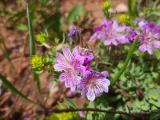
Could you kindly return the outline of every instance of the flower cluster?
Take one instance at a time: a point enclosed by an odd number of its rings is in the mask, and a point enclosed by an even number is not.
[[[96,96],[98,96],[104,92],[108,93],[108,88],[110,84],[110,81],[106,78],[108,77],[108,73],[104,71],[105,72],[100,72],[96,71],[91,68],[90,64],[94,57],[92,53],[89,49],[84,49],[79,47],[75,47],[72,52],[67,48],[62,49],[63,53],[63,54],[59,53],[56,58],[56,63],[55,61],[54,69],[61,72],[59,79],[64,82],[66,87],[71,89],[72,91],[79,90],[83,96],[86,96],[90,101],[94,100]],[[122,20],[120,26],[117,20],[109,20],[105,19],[103,20],[101,25],[97,26],[93,35],[89,38],[89,43],[92,43],[96,41],[94,40],[102,40],[105,46],[109,46],[113,45],[116,46],[122,44],[126,44],[131,43],[135,40],[136,36],[139,36],[138,39],[139,50],[142,52],[148,52],[149,54],[153,54],[153,51],[158,48],[160,48],[160,27],[153,23],[140,19],[136,19],[135,24],[136,22],[136,27],[132,27],[124,24],[125,23],[124,19],[128,19],[128,17],[122,16]],[[75,37],[78,31],[76,27],[72,26],[68,35],[71,37]]]
[[[148,52],[149,54],[153,54],[154,49],[159,48],[160,48],[160,40],[159,42],[160,36],[160,26],[158,26],[154,23],[151,23],[147,21],[140,19],[136,19],[136,23],[137,27],[134,28],[130,26],[124,25],[126,24],[119,25],[117,21],[115,20],[108,20],[104,19],[102,22],[102,24],[96,27],[94,34],[90,37],[89,43],[93,43],[95,40],[99,40],[103,41],[105,46],[109,46],[112,45],[116,46],[120,44],[124,44],[128,43],[133,42],[136,36],[138,35],[140,36],[138,41],[139,43],[139,50],[142,52]]]
[[[61,51],[63,51],[63,54],[59,53],[56,58],[56,64],[54,65],[54,69],[57,71],[62,71],[62,72],[59,78],[60,78],[61,81],[64,81],[66,87],[71,89],[72,91],[79,90],[80,90],[83,96],[87,96],[87,98],[91,101],[93,101],[94,100],[96,96],[98,96],[103,92],[108,92],[108,86],[110,85],[110,81],[106,78],[107,76],[107,72],[100,72],[102,73],[92,70],[90,63],[93,59],[94,57],[91,51],[87,49],[84,49],[79,47],[75,47],[72,52],[67,48],[65,48]]]
[[[122,44],[130,42],[126,39],[127,34],[126,34],[128,26],[127,28],[125,25],[119,26],[118,21],[114,20],[115,21],[109,20],[104,19],[102,22],[102,24],[100,26],[96,27],[96,31],[95,32],[91,37],[89,41],[89,42],[93,43],[91,42],[94,41],[96,39],[104,41],[104,45],[109,46],[109,45],[113,45],[117,46],[118,44]]]
[[[149,54],[153,54],[154,49],[159,48],[160,48],[160,40],[159,42],[160,36],[160,27],[155,24],[156,23],[151,23],[147,21],[139,19],[136,20],[138,26],[140,30],[140,39],[139,37],[140,44],[139,49],[141,52],[145,52],[146,50]]]

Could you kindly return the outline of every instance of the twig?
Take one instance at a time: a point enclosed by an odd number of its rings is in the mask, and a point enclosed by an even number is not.
[[[83,108],[79,109],[60,109],[62,110],[57,109],[53,109],[50,111],[49,111],[48,115],[52,113],[56,113],[71,112],[79,112],[77,111],[90,112],[88,111],[93,112],[103,112],[117,114],[125,115],[130,116],[134,116],[135,117],[139,115],[148,115],[151,113],[147,112],[133,113],[129,113],[120,111],[110,110],[103,109],[91,108]]]

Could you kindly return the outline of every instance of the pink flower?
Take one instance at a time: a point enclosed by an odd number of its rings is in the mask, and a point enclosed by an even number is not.
[[[66,71],[62,73],[61,73],[60,77],[59,77],[61,81],[64,81],[65,82],[65,86],[68,88],[71,88],[71,91],[75,91],[77,87],[78,84],[80,83],[81,77],[79,76],[78,75],[76,72],[72,71]]]
[[[72,52],[67,48],[65,48],[61,51],[63,51],[63,56],[60,52],[57,56],[56,59],[56,64],[54,65],[54,69],[57,71],[63,71],[60,76],[60,80],[65,82],[65,86],[69,88],[71,88],[72,91],[76,89],[78,84],[80,83],[80,78],[81,80],[80,74],[82,74],[88,69],[89,63],[93,58],[93,54],[88,51],[90,50],[86,49],[86,50],[79,47],[75,47]]]
[[[141,31],[140,33],[140,37],[139,39],[140,43],[139,50],[142,52],[148,52],[149,54],[153,54],[154,50],[158,48],[160,48],[160,40],[159,42],[160,36],[160,32],[159,29],[158,31],[159,27],[155,25],[157,24],[146,22],[148,21],[143,22],[145,21],[141,21],[140,23],[139,21],[139,27]]]
[[[107,28],[108,24],[111,24],[109,23],[113,21],[109,20],[103,19],[102,24],[96,27],[94,34],[90,37],[89,42],[90,43],[94,42],[96,39],[99,40],[105,40],[107,36],[107,31],[108,33]]]
[[[109,45],[113,45],[117,46],[118,44],[122,44],[129,43],[128,39],[126,38],[127,36],[126,37],[127,33],[126,35],[127,31],[127,27],[123,25],[124,26],[119,26],[117,21],[116,20],[112,21],[113,20],[107,20],[105,19],[103,20],[101,25],[97,27],[95,32],[91,37],[89,41],[89,43],[91,43],[95,41],[95,39],[102,40],[104,41],[104,45],[109,46]]]
[[[126,31],[127,27],[125,26],[119,26],[117,21],[113,20],[115,21],[113,21],[109,24],[108,25],[107,30],[108,28],[107,32],[108,30],[107,35],[107,37],[104,42],[105,45],[108,46],[112,44],[116,46],[119,44],[129,43],[127,42],[129,42],[127,38],[126,40]]]
[[[73,38],[74,37],[78,34],[78,28],[75,26],[71,26],[69,30],[68,36]]]
[[[100,95],[104,92],[108,93],[106,92],[108,92],[108,88],[110,84],[110,81],[106,78],[108,74],[107,72],[101,72],[101,73],[96,71],[90,70],[91,71],[86,71],[86,73],[84,74],[79,86],[80,90],[81,90],[81,94],[84,96],[88,96],[87,97],[90,101],[94,101],[95,97]]]

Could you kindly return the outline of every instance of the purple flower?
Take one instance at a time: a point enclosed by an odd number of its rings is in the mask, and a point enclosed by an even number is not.
[[[159,39],[160,37],[160,26],[157,26],[155,23],[151,22],[153,23],[149,23],[146,25],[149,30],[154,33],[157,39]]]
[[[158,33],[158,34],[160,38],[160,26],[157,26],[154,28],[154,32]]]
[[[108,88],[110,84],[110,81],[106,78],[108,74],[107,72],[101,72],[101,73],[96,71],[90,70],[91,71],[86,71],[81,80],[79,87],[81,91],[81,93],[83,96],[87,96],[87,97],[90,101],[94,101],[95,97],[100,95],[104,92],[108,93],[106,92],[108,92]]]
[[[90,37],[89,42],[90,43],[94,42],[96,39],[99,40],[105,40],[107,36],[107,27],[110,22],[111,22],[113,21],[109,20],[104,19],[102,22],[102,24],[96,27],[95,30],[94,34]]]
[[[92,52],[88,49],[81,48],[79,47],[75,47],[73,51],[74,56],[75,58],[79,58],[79,60],[83,61],[83,65],[87,68],[84,70],[89,70],[90,68],[90,63],[93,59],[94,57]]]
[[[135,29],[131,28],[129,28],[128,31],[128,35],[126,36],[126,40],[127,38],[129,42],[133,42],[135,39],[135,38],[138,34],[138,33]]]
[[[85,66],[86,60],[89,62],[93,59],[93,54],[88,52],[87,53],[88,49],[85,50],[79,47],[75,47],[72,52],[67,48],[65,48],[61,51],[63,51],[63,55],[59,53],[56,58],[56,64],[54,65],[54,69],[57,71],[63,71],[60,76],[60,80],[65,82],[65,86],[69,88],[71,88],[72,91],[76,89],[77,86],[80,82],[81,77],[79,77],[79,75],[84,73],[88,68],[88,63],[87,66]]]
[[[76,36],[78,32],[78,30],[76,26],[71,26],[69,32],[68,36],[71,37],[76,37]]]
[[[159,48],[160,48],[160,41],[157,40],[157,38],[156,34],[155,34],[151,32],[144,31],[144,33],[140,35],[140,39],[139,37],[140,41],[141,46],[140,44],[139,49],[142,53],[143,52],[147,51],[149,54],[153,54],[154,49]]]
[[[60,80],[64,81],[67,88],[68,87],[72,89],[70,90],[75,90],[76,86],[78,85],[80,81],[79,72],[84,72],[85,68],[83,65],[84,60],[83,62],[81,59],[75,58],[73,53],[71,53],[71,52],[68,48],[64,48],[63,51],[63,56],[62,54],[58,54],[56,58],[56,64],[54,65],[54,69],[57,71],[63,71],[65,72],[60,75]]]
[[[75,91],[77,87],[78,84],[80,83],[81,77],[77,75],[77,72],[71,71],[66,71],[62,73],[61,73],[60,77],[59,77],[61,81],[64,81],[65,82],[65,86],[68,88],[71,88],[71,91]]]
[[[119,26],[117,21],[113,21],[109,24],[108,25],[107,30],[108,28],[107,32],[108,30],[107,35],[107,37],[104,42],[105,45],[108,46],[112,44],[116,46],[119,44],[124,44],[129,42],[127,38],[126,40],[126,33],[127,27],[123,25],[124,26]]]
[[[135,21],[137,25],[141,28],[144,28],[147,23],[148,25],[148,21],[144,20],[140,18],[136,18],[136,21]]]
[[[129,42],[127,38],[126,40],[126,37],[127,27],[123,25],[124,26],[119,26],[117,21],[107,20],[105,19],[100,26],[97,27],[95,32],[91,37],[89,41],[89,43],[93,43],[92,42],[96,40],[94,39],[102,40],[105,42],[103,43],[107,46],[112,45],[118,46],[116,45],[121,44],[127,43]]]
[[[139,49],[141,52],[145,52],[145,51],[149,53],[149,54],[153,54],[154,49],[160,48],[160,41],[157,39],[160,39],[160,32],[156,31],[157,28],[158,27],[152,24],[152,27],[150,23],[146,23],[145,26],[140,27],[141,31],[140,38],[139,37],[140,43]]]
[[[145,20],[138,18],[137,17],[136,22],[139,28],[139,36],[140,34],[139,40],[140,44],[139,49],[141,52],[148,52],[149,54],[153,54],[154,49],[160,48],[160,41],[157,39],[160,39],[160,27],[155,24],[156,23],[150,22],[149,22]]]
[[[56,59],[56,64],[54,66],[55,70],[60,71],[77,71],[81,70],[78,68],[81,68],[83,63],[83,60],[76,58],[75,58],[73,53],[71,53],[71,51],[67,48],[65,48],[61,51],[63,51],[63,56],[60,52],[57,56]]]
[[[79,111],[78,113],[81,118],[85,118],[85,112],[83,111]]]
[[[93,101],[94,100],[96,96],[98,96],[104,92],[108,93],[108,86],[110,85],[110,81],[106,78],[108,76],[108,72],[101,72],[93,71],[90,66],[90,62],[92,61],[94,57],[91,51],[90,50],[78,47],[75,47],[72,52],[67,48],[65,48],[61,51],[63,51],[63,55],[59,53],[56,58],[56,64],[54,65],[54,69],[57,71],[62,71],[59,78],[62,81],[64,81],[66,87],[71,89],[73,91],[78,90],[76,89],[81,90],[82,95],[87,96],[87,98],[91,101]]]
[[[137,18],[136,21],[137,24],[141,31],[142,31],[147,28],[147,30],[153,32],[160,38],[160,25],[159,27],[156,23],[150,22],[147,21],[139,18]]]

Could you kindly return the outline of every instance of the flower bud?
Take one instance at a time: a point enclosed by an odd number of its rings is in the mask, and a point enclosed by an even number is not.
[[[39,55],[35,55],[33,56],[32,57],[31,62],[33,70],[34,69],[41,70],[44,66],[43,57]]]
[[[110,4],[112,3],[107,0],[102,4],[102,9],[105,10],[109,10],[110,9],[112,5]]]
[[[128,15],[122,14],[124,15],[120,15],[118,19],[120,24],[126,23],[124,24],[129,24],[130,20],[130,17]]]
[[[47,42],[49,41],[47,40],[49,40],[47,35],[45,34],[47,33],[41,33],[37,35],[36,36],[36,41],[40,42],[44,42],[42,43]]]
[[[78,33],[78,28],[75,26],[71,26],[69,32],[68,36],[72,38],[76,36]]]

